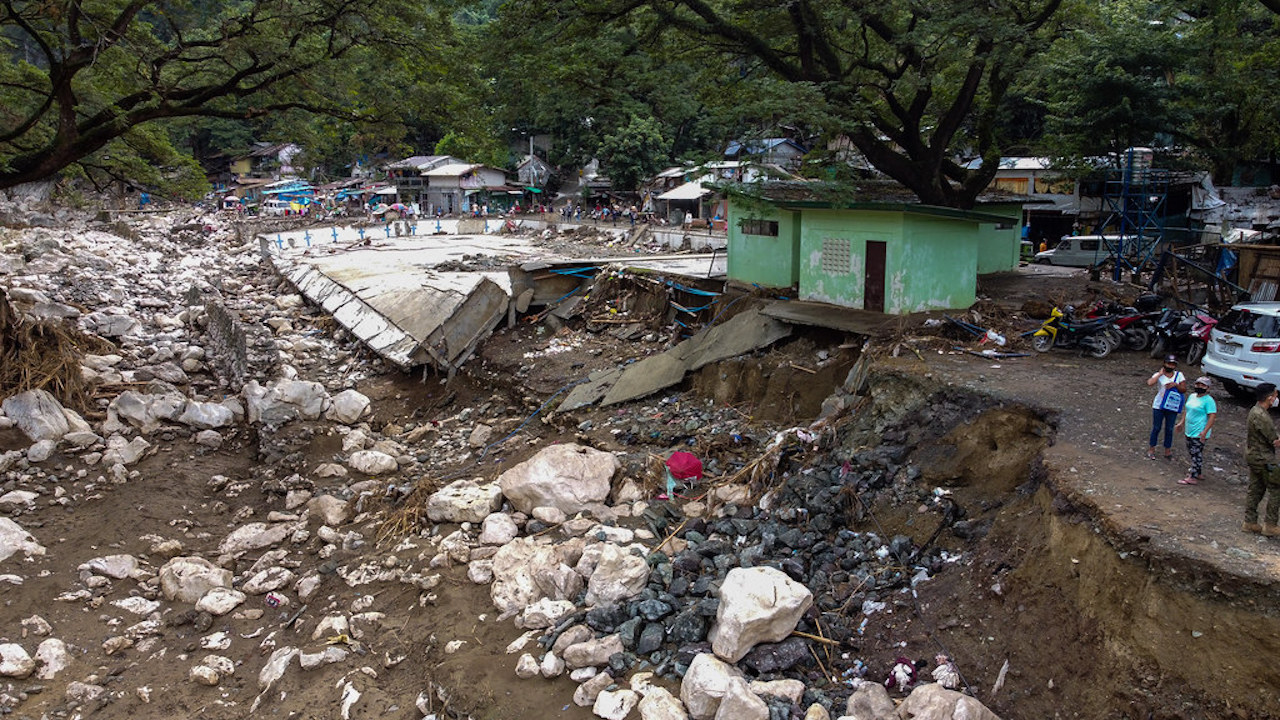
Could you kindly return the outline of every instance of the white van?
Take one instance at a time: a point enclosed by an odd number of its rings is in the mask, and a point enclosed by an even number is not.
[[[1111,253],[1106,237],[1101,235],[1064,236],[1057,246],[1036,254],[1033,262],[1074,267],[1090,267],[1106,259]]]

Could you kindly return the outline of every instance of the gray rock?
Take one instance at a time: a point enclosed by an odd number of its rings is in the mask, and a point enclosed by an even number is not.
[[[52,638],[47,638],[40,643],[35,654],[35,659],[39,664],[39,669],[36,674],[37,678],[43,680],[51,680],[69,665],[71,660],[66,643],[62,639]]]
[[[501,506],[502,492],[496,483],[479,484],[473,480],[464,479],[452,482],[431,495],[427,501],[427,515],[434,522],[481,522]]]
[[[41,440],[32,444],[27,450],[26,455],[28,462],[33,463],[40,463],[49,459],[52,455],[56,448],[56,443],[52,440]]]
[[[586,667],[599,667],[607,664],[610,656],[614,654],[623,652],[624,648],[620,639],[615,633],[607,636],[572,645],[565,649],[563,655],[567,667],[571,669]]]
[[[720,601],[716,622],[709,635],[715,653],[726,660],[736,662],[758,643],[780,641],[790,635],[803,613],[812,603],[812,593],[804,586],[790,579],[785,573],[770,567],[736,568],[728,573],[720,589]]]
[[[554,507],[566,513],[575,513],[585,509],[591,504],[603,502],[607,498],[611,488],[611,479],[618,467],[618,461],[613,454],[570,443],[548,446],[528,460],[502,473],[498,479],[502,492],[517,510],[527,513],[538,507]]]
[[[21,551],[26,556],[45,554],[46,549],[34,540],[36,539],[14,521],[6,517],[0,517],[0,562]]]
[[[8,397],[0,404],[6,417],[10,418],[25,435],[33,441],[49,440],[56,441],[62,438],[70,429],[63,407],[48,391],[36,389]]]
[[[588,583],[586,601],[588,605],[611,604],[633,597],[645,588],[648,580],[649,568],[644,558],[631,554],[624,549],[612,544],[604,544],[598,561]]]
[[[36,667],[36,663],[22,646],[15,643],[0,643],[0,677],[25,678],[32,674]]]
[[[168,561],[161,569],[159,574],[162,592],[167,599],[192,604],[198,602],[207,592],[218,587],[227,588],[231,586],[232,574],[229,570],[222,569],[207,560],[197,557],[175,557]]]
[[[326,413],[326,418],[341,423],[349,425],[357,422],[368,410],[370,406],[370,399],[366,396],[353,389],[348,389],[334,395],[331,399],[332,405]]]
[[[898,709],[899,717],[915,720],[1000,720],[998,716],[974,698],[959,692],[947,689],[936,683],[930,683],[916,687]]]
[[[398,465],[394,457],[383,452],[372,450],[360,450],[352,453],[348,459],[348,465],[355,471],[368,475],[379,475],[394,472],[398,469]]]

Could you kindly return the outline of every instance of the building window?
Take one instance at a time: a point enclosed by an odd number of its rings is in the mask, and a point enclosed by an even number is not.
[[[851,272],[852,244],[849,239],[825,237],[822,241],[822,249],[820,263],[821,270],[825,273],[843,275]]]
[[[743,234],[748,235],[776,237],[779,235],[779,225],[778,221],[763,220],[757,219],[743,219],[740,226]]]

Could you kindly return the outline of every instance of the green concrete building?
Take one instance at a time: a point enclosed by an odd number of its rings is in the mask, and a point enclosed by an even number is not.
[[[728,276],[731,281],[771,288],[794,288],[799,299],[898,315],[937,309],[963,309],[975,302],[977,275],[1016,269],[1019,259],[1022,204],[1003,198],[966,211],[913,202],[901,188],[887,186],[852,197],[826,192],[812,183],[787,183],[767,186],[751,195],[730,190],[728,213]]]

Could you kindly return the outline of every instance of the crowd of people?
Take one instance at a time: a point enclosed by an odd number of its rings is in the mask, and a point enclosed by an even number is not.
[[[1157,388],[1152,403],[1152,422],[1146,458],[1156,460],[1158,448],[1162,446],[1164,460],[1173,459],[1173,436],[1176,431],[1183,436],[1189,457],[1189,466],[1185,477],[1178,481],[1181,485],[1196,486],[1203,480],[1203,461],[1205,445],[1210,440],[1217,417],[1217,405],[1211,394],[1213,380],[1206,376],[1197,377],[1188,387],[1186,376],[1178,369],[1178,357],[1171,355],[1164,358],[1161,368],[1147,380],[1147,385]],[[1270,410],[1280,405],[1280,393],[1274,383],[1262,383],[1254,389],[1254,404],[1248,413],[1245,452],[1245,460],[1250,472],[1245,501],[1243,531],[1280,538],[1280,466],[1275,458],[1280,441]],[[1267,501],[1260,525],[1259,506],[1265,497]]]

